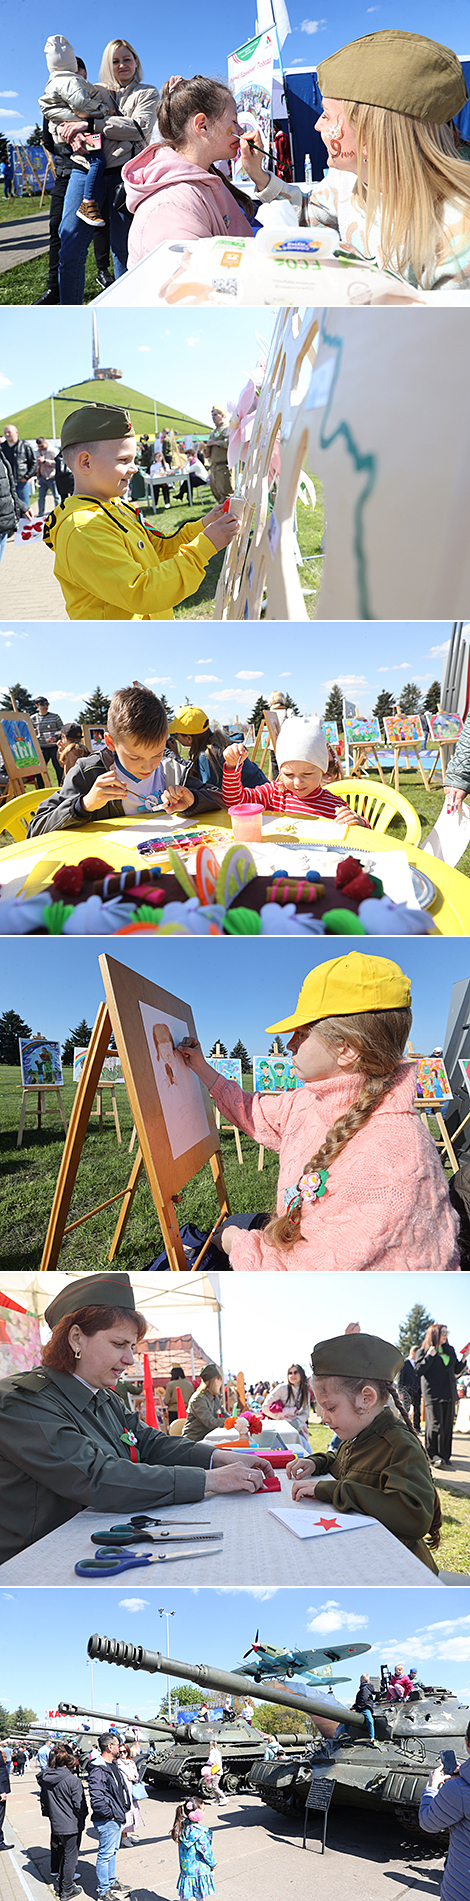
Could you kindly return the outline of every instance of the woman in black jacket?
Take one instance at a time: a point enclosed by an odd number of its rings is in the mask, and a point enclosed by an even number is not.
[[[439,1449],[441,1462],[444,1466],[450,1465],[452,1452],[452,1440],[456,1403],[456,1382],[458,1377],[466,1368],[466,1359],[459,1360],[452,1345],[449,1343],[447,1326],[440,1324],[438,1354],[444,1368],[445,1380],[445,1390],[441,1405],[441,1441]]]
[[[20,503],[17,497],[11,469],[0,444],[0,562],[4,551],[7,539],[15,533],[16,528],[19,517],[28,512],[24,505]]]
[[[49,1817],[51,1828],[51,1873],[58,1896],[64,1901],[72,1901],[81,1890],[73,1882],[82,1830],[88,1810],[84,1789],[80,1778],[75,1772],[75,1758],[72,1750],[60,1743],[51,1753],[49,1762],[41,1777],[41,1811]]]
[[[445,1364],[439,1350],[441,1328],[436,1323],[432,1323],[426,1332],[421,1349],[416,1361],[416,1370],[420,1377],[425,1406],[425,1445],[428,1456],[432,1464],[438,1467],[445,1462],[443,1457],[444,1433],[444,1417],[443,1408],[448,1395],[448,1382]]]
[[[9,1847],[4,1839],[3,1828],[5,1817],[7,1796],[10,1792],[10,1781],[6,1756],[0,1748],[0,1850]]]

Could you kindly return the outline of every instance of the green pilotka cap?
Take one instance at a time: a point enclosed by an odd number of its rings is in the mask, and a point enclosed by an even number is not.
[[[451,120],[463,107],[469,96],[461,64],[454,52],[447,47],[415,33],[390,28],[364,37],[347,45],[317,65],[318,82],[323,97],[379,107],[434,124],[443,124]]]
[[[72,1277],[54,1298],[45,1311],[45,1319],[51,1331],[64,1316],[73,1315],[85,1309],[94,1306],[116,1308],[135,1313],[135,1302],[133,1290],[127,1273],[109,1273],[105,1272],[92,1274],[78,1278]]]
[[[392,1382],[404,1363],[402,1354],[394,1345],[376,1336],[361,1332],[353,1335],[341,1335],[316,1344],[311,1355],[312,1372],[317,1379],[341,1376],[360,1379],[368,1377]]]
[[[92,402],[73,411],[64,421],[61,432],[61,449],[79,443],[119,440],[134,433],[132,420],[128,410],[120,407]]]

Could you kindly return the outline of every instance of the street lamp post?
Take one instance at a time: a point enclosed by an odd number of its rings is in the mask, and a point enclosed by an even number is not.
[[[169,1633],[169,1621],[170,1617],[175,1615],[173,1609],[169,1612],[159,1607],[159,1615],[166,1618],[167,1640],[167,1649],[166,1653],[168,1657],[170,1656]],[[167,1696],[168,1718],[169,1722],[171,1722],[172,1713],[171,1704],[170,1684],[171,1680],[169,1675],[167,1681]]]

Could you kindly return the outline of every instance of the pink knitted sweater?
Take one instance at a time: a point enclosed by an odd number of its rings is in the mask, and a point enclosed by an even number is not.
[[[241,1231],[229,1257],[234,1271],[428,1271],[459,1270],[458,1219],[451,1206],[442,1165],[433,1142],[414,1109],[415,1067],[403,1062],[388,1095],[332,1164],[324,1198],[302,1205],[301,1238],[290,1251],[278,1250],[267,1244],[263,1231]],[[312,1083],[295,1092],[274,1096],[244,1093],[237,1085],[215,1075],[211,1092],[224,1117],[259,1142],[279,1153],[278,1214],[283,1214],[283,1191],[295,1184],[336,1120],[345,1113],[359,1092],[359,1079],[343,1077]]]

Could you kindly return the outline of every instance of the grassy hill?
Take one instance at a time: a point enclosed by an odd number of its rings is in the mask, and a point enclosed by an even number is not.
[[[120,381],[91,379],[76,383],[54,395],[55,435],[59,436],[65,417],[73,410],[85,404],[101,402],[129,409],[137,436],[145,432],[153,437],[155,432],[154,400]],[[53,433],[50,397],[21,411],[17,410],[2,419],[1,430],[9,422],[15,422],[21,438],[34,439],[43,434],[49,439]],[[210,426],[157,400],[158,429],[173,428],[177,436],[187,434],[208,435]]]

